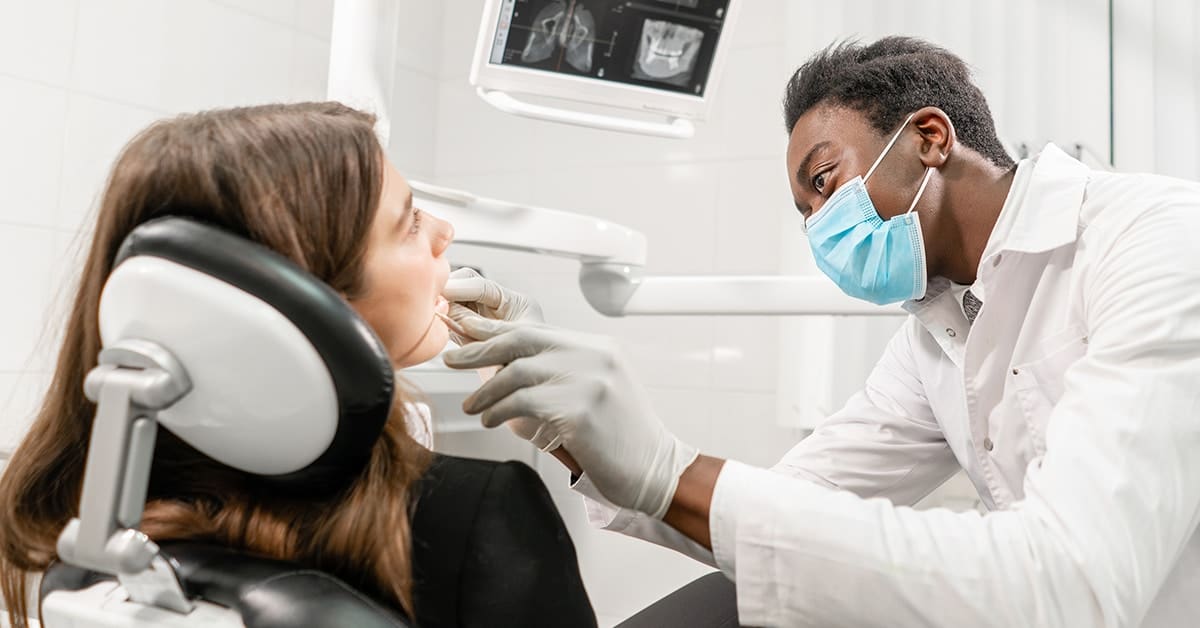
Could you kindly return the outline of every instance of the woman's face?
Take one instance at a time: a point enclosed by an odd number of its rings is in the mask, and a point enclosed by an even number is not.
[[[381,203],[371,227],[364,268],[364,290],[361,297],[352,299],[350,303],[382,340],[396,368],[402,368],[426,361],[437,355],[446,345],[449,331],[435,312],[447,313],[448,304],[441,294],[449,273],[449,263],[443,255],[455,234],[450,224],[413,207],[412,191],[406,181],[390,162],[386,163]]]

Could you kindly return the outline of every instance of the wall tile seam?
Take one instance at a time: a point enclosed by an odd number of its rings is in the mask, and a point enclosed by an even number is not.
[[[323,37],[300,27],[297,24],[284,22],[261,14],[250,11],[238,6],[227,4],[219,0],[208,0],[209,3],[217,6],[223,9],[256,19],[274,26],[283,28],[296,34],[300,34],[315,38],[328,44],[331,39],[327,36]],[[293,21],[297,18],[293,13]]]
[[[65,228],[55,225],[32,223],[4,218],[0,218],[0,228],[6,228],[35,229],[43,231],[48,231],[52,233],[66,235],[76,235],[80,232],[76,229]]]
[[[61,85],[17,75],[0,70],[0,78],[4,78],[27,83],[63,92],[68,96],[72,95],[83,96],[108,103],[132,108],[151,113],[163,115],[172,115],[171,111],[148,105],[116,98],[76,87]]]

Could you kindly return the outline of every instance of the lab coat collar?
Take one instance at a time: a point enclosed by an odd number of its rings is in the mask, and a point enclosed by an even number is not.
[[[1079,233],[1079,216],[1090,171],[1088,167],[1065,153],[1053,143],[1048,143],[1034,160],[1033,169],[1023,201],[1017,206],[1004,209],[990,237],[981,260],[981,265],[994,255],[1008,252],[1041,253],[1075,242]],[[915,315],[933,306],[950,287],[950,281],[940,277],[933,277],[929,282],[925,296],[921,299],[907,301],[901,307],[910,313]],[[1010,209],[1016,213],[1012,216],[1003,216]]]
[[[1034,169],[1024,199],[1013,218],[1009,232],[990,239],[984,254],[984,261],[992,254],[1009,251],[1027,253],[1041,253],[1075,242],[1079,232],[1079,217],[1090,172],[1089,168],[1051,143],[1047,144],[1035,161]]]

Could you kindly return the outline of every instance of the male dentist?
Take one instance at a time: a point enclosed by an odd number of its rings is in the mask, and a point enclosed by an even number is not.
[[[704,455],[666,430],[611,340],[541,325],[501,306],[522,299],[480,278],[459,278],[447,292],[485,314],[459,317],[476,341],[445,355],[447,364],[460,368],[506,365],[464,403],[490,427],[520,416],[525,434],[583,473],[574,486],[588,498],[588,514],[596,524],[666,545],[715,564],[735,582],[740,622],[758,626],[900,626],[1181,627],[1200,623],[1200,185],[1162,177],[1092,171],[1051,144],[1037,157],[1014,164],[998,140],[988,106],[959,57],[918,39],[889,37],[868,45],[844,43],[817,54],[797,71],[787,86],[788,180],[818,266],[848,294],[879,304],[902,302],[911,316],[889,344],[861,392],[769,470]],[[962,467],[988,509],[985,515],[909,508]]]

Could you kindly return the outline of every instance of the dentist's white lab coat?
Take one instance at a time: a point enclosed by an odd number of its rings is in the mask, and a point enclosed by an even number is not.
[[[924,301],[904,304],[912,316],[890,343],[861,393],[768,471],[728,461],[716,485],[710,521],[714,551],[710,553],[658,521],[608,505],[584,477],[578,484],[593,523],[684,551],[736,577],[740,620],[754,626],[1045,626],[1200,627],[1200,216],[1200,185],[1161,177],[1093,172],[1051,145],[1036,160],[1023,162],[982,259],[974,291],[985,304],[970,327],[946,281],[934,281]],[[986,515],[906,509],[962,466],[990,511]]]

